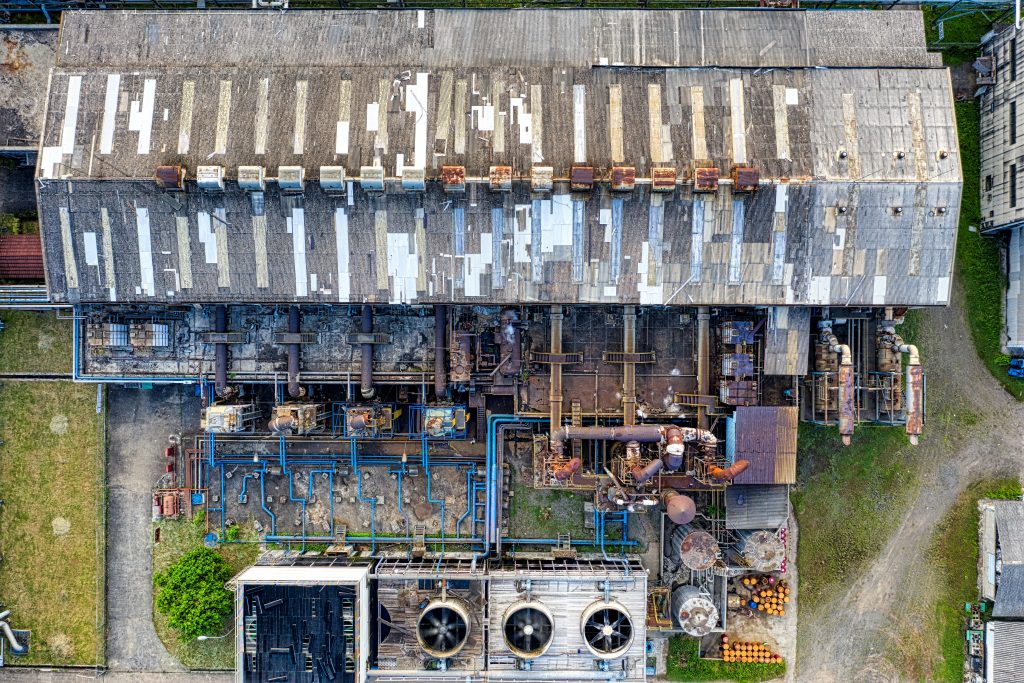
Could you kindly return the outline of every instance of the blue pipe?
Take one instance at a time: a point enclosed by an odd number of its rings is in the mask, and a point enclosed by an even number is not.
[[[493,540],[497,535],[497,509],[501,502],[496,500],[497,493],[496,478],[501,474],[496,472],[497,450],[497,432],[500,425],[520,422],[525,423],[543,423],[549,418],[537,417],[520,417],[515,415],[504,414],[488,416],[486,439],[486,480],[487,484],[485,514],[485,543],[483,556],[489,554]]]

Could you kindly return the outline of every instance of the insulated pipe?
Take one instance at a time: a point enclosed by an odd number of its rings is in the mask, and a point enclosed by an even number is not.
[[[276,434],[292,431],[294,429],[296,422],[294,417],[290,415],[273,417],[268,424],[269,431]]]
[[[905,429],[909,440],[912,445],[917,445],[923,429],[923,371],[917,346],[904,343],[900,337],[896,336],[897,343],[892,348],[898,352],[908,354],[908,361],[905,370],[905,390],[906,420]]]
[[[215,389],[216,395],[222,398],[230,398],[234,393],[227,380],[228,354],[227,344],[222,341],[215,344]],[[218,333],[226,333],[228,316],[226,305],[220,304],[215,307],[214,331]]]
[[[18,642],[9,624],[6,619],[10,614],[10,610],[5,610],[0,615],[0,628],[10,644],[12,651],[16,653],[22,653],[25,651],[26,647]]]
[[[549,408],[550,414],[550,427],[552,434],[552,451],[556,448],[554,435],[561,425],[562,417],[562,365],[557,360],[550,364]],[[550,311],[551,330],[550,351],[553,355],[562,353],[562,330],[563,314],[561,305],[552,305]],[[557,449],[560,454],[565,441],[558,442]]]
[[[361,347],[361,385],[360,390],[361,394],[364,399],[369,399],[373,397],[375,392],[373,385],[373,344],[367,343],[363,343]],[[361,323],[361,327],[360,331],[365,334],[371,334],[373,331],[373,310],[371,305],[365,304],[362,309]]]
[[[730,481],[743,472],[748,468],[750,464],[749,460],[743,459],[739,459],[731,467],[723,468],[713,465],[708,466],[708,473],[717,480],[722,481]]]
[[[698,441],[702,446],[713,447],[718,443],[717,438],[709,431],[688,427],[669,425],[642,424],[631,426],[587,427],[566,426],[552,432],[550,446],[553,454],[561,455],[566,441],[570,439],[626,442],[633,441],[641,443],[667,443],[666,450],[673,455],[682,455],[684,443]]]
[[[636,364],[627,360],[623,364],[623,396],[622,400],[623,412],[623,424],[628,426],[636,424]],[[623,351],[627,354],[635,354],[636,346],[636,306],[628,305],[624,307],[623,320],[624,331],[623,336]]]
[[[847,446],[851,444],[855,423],[854,394],[854,376],[851,350],[847,344],[840,344],[832,329],[832,321],[827,320],[819,322],[820,333],[822,341],[827,344],[830,351],[840,355],[840,366],[838,379],[839,429],[843,444]]]
[[[447,308],[441,304],[434,308],[435,318],[434,359],[434,372],[435,394],[436,398],[441,399],[446,396],[447,390],[446,357],[445,359],[447,331]]]
[[[299,384],[300,349],[298,343],[289,343],[287,351],[288,379],[288,394],[293,398],[300,398],[306,395],[306,390]],[[291,334],[298,334],[300,327],[299,307],[292,304],[289,308],[288,323],[288,332]]]

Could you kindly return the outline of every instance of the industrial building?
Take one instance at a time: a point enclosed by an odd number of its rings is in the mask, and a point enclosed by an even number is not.
[[[199,384],[204,400],[201,430],[166,451],[171,483],[153,492],[155,516],[205,511],[210,543],[233,542],[229,530],[250,524],[265,542],[285,545],[236,578],[238,680],[467,681],[648,680],[648,640],[685,632],[713,653],[731,616],[751,609],[755,581],[780,581],[769,614],[784,613],[789,485],[795,483],[799,421],[831,426],[847,444],[864,422],[899,427],[915,442],[925,426],[926,383],[917,348],[899,335],[907,308],[948,304],[962,182],[950,77],[927,48],[919,12],[537,10],[526,11],[172,12],[65,12],[51,77],[36,174],[49,299],[74,309],[74,371],[77,381]]]

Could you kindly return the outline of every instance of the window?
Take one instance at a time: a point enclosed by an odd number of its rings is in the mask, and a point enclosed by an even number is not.
[[[993,179],[992,175],[986,175],[985,180],[984,186],[986,192],[991,192],[993,185]]]
[[[1009,57],[1009,77],[1011,81],[1015,81],[1017,72],[1017,42],[1016,37],[1010,40]]]
[[[1017,168],[1016,164],[1011,164],[1009,168],[1009,205],[1011,208],[1015,208],[1017,203]]]
[[[1016,144],[1017,138],[1017,110],[1015,101],[1011,101],[1009,105],[1009,144]]]

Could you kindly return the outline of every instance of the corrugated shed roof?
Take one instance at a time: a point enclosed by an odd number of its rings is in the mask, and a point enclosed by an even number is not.
[[[726,488],[726,529],[777,529],[787,522],[789,511],[789,485],[742,485],[734,484]]]
[[[40,234],[26,234],[24,235],[0,235],[0,280],[43,280],[45,275]]]
[[[997,535],[997,542],[999,546],[1003,565],[1012,564],[1024,564],[1024,502],[1017,500],[998,500],[993,502],[996,517]]]
[[[995,603],[993,609],[993,617],[1000,618],[1024,619],[1024,564],[1003,564],[997,577]],[[1024,640],[1021,645],[1024,651]]]
[[[986,664],[988,672],[987,683],[1020,683],[1024,678],[1024,622],[1000,621],[989,621],[986,626],[988,662]]]
[[[736,447],[735,460],[746,459],[750,461],[749,467],[734,479],[734,484],[793,484],[796,480],[796,464],[798,409],[794,407],[757,407],[737,407],[735,414]]]

